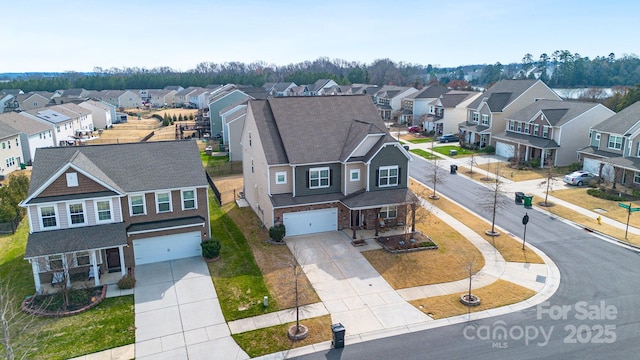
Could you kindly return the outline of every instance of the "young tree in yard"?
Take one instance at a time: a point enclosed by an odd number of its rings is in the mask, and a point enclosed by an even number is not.
[[[561,180],[555,177],[555,168],[552,162],[548,160],[548,166],[545,180],[539,184],[539,187],[545,188],[545,193],[544,206],[547,207],[549,206],[548,201],[548,197],[550,192],[552,192],[554,188],[557,184],[561,182]]]
[[[11,223],[12,233],[14,233],[20,220],[25,215],[25,209],[18,205],[20,202],[25,199],[28,191],[29,183],[29,178],[22,173],[18,173],[9,175],[7,186],[0,188],[0,221]]]
[[[179,122],[182,122],[183,120],[183,115],[181,114],[179,114],[178,119]]]
[[[447,172],[438,165],[439,157],[434,155],[433,160],[427,163],[431,168],[430,184],[431,184],[433,191],[432,195],[429,196],[429,198],[435,200],[439,199],[439,196],[437,195],[436,188],[438,183],[442,183],[444,175]],[[434,154],[433,147],[433,141],[431,144],[431,153]]]
[[[503,183],[499,174],[499,169],[500,163],[496,162],[495,176],[491,184],[489,185],[490,193],[486,195],[484,200],[481,204],[482,209],[492,214],[492,221],[491,230],[487,230],[485,233],[490,236],[498,236],[499,232],[495,231],[495,224],[496,216],[502,208],[506,206],[507,197],[499,196],[504,194]]]
[[[288,329],[288,337],[292,340],[301,340],[307,337],[308,333],[308,328],[304,325],[300,324],[301,298],[301,292],[299,286],[301,282],[301,279],[304,275],[302,264],[297,260],[301,260],[304,264],[304,259],[301,259],[302,254],[294,244],[291,249],[291,256],[289,260],[289,265],[292,271],[293,286],[294,292],[294,304],[296,323]]]
[[[191,113],[188,118],[189,118],[189,120],[193,121],[194,119],[194,115]]]
[[[468,291],[463,297],[465,301],[465,305],[469,306],[469,311],[470,313],[470,308],[474,302],[478,302],[481,300],[477,296],[472,294],[472,278],[474,273],[475,267],[477,260],[475,255],[466,254],[465,261],[463,265],[465,271],[468,275],[469,282]]]
[[[477,163],[475,157],[475,155],[472,151],[471,155],[468,160],[468,163],[470,167],[470,169],[469,173],[472,174],[473,174],[473,169],[474,165],[477,166]]]

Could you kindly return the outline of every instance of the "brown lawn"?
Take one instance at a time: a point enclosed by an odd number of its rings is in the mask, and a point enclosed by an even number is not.
[[[474,289],[472,284],[472,294],[479,296],[481,300],[481,305],[474,307],[468,307],[460,303],[460,296],[468,292],[425,298],[416,300],[409,302],[414,306],[423,312],[435,319],[439,319],[474,312],[481,311],[517,303],[529,298],[536,294],[535,291],[507,281],[499,279],[495,282],[482,288]]]
[[[581,214],[563,206],[555,204],[551,201],[550,202],[549,202],[551,206],[542,208],[545,210],[560,217],[581,225],[585,227],[590,228],[619,240],[625,240],[625,230],[614,227],[603,223],[599,225],[596,218],[592,218]],[[640,246],[640,236],[629,232],[627,235],[627,241]],[[537,205],[542,206],[544,199],[535,195],[533,200]],[[554,192],[552,196],[556,196],[560,192]],[[623,222],[626,224],[626,217]],[[630,216],[633,218],[634,214]],[[594,198],[594,199],[598,200],[600,199]]]
[[[428,199],[428,195],[432,194],[432,190],[424,187],[421,185],[411,181],[410,186],[411,190],[419,196],[426,199],[443,211],[460,221],[494,246],[500,253],[506,261],[511,262],[538,263],[545,263],[540,256],[534,252],[526,245],[523,252],[521,242],[507,234],[503,233],[497,237],[492,237],[485,234],[485,230],[490,230],[490,224],[483,219],[479,218],[468,211],[443,197],[437,200]]]
[[[550,193],[550,195],[591,211],[595,211],[595,209],[601,209],[605,211],[601,216],[610,218],[626,224],[627,220],[628,212],[625,208],[620,207],[618,201],[614,201],[597,198],[586,193],[588,188],[578,187],[563,187],[562,190],[557,190]],[[640,227],[640,213],[632,213],[630,219],[630,226]],[[631,203],[633,208],[640,207],[640,201],[632,201]],[[630,201],[625,201],[622,203],[629,205]]]
[[[480,252],[465,238],[454,229],[434,216],[430,216],[425,209],[420,208],[416,228],[429,236],[438,246],[439,250],[430,250],[401,254],[391,254],[382,250],[367,251],[362,254],[394,289],[398,289],[454,281],[468,277],[468,271],[464,269],[471,259],[475,259],[473,273],[479,271],[484,265],[484,259]]]

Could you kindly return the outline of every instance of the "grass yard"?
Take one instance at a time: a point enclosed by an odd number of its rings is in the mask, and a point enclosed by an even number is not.
[[[17,358],[42,359],[65,359],[133,343],[135,338],[133,295],[106,299],[95,308],[75,316],[60,318],[43,318],[20,315],[20,324],[28,324],[22,332],[14,334],[14,349]],[[30,264],[23,259],[29,227],[26,219],[21,222],[15,235],[0,235],[0,278],[4,284],[8,282],[12,297],[16,300],[13,305],[16,311],[23,297],[34,294],[34,285]],[[20,327],[16,327],[14,331],[19,331]]]
[[[497,237],[492,237],[485,234],[485,230],[490,230],[491,225],[483,219],[479,218],[468,211],[443,197],[437,200],[428,199],[433,190],[424,187],[412,181],[411,180],[410,185],[411,190],[419,196],[426,199],[440,209],[446,213],[457,219],[494,246],[500,253],[506,261],[511,262],[536,263],[545,263],[540,256],[534,252],[527,246],[522,250],[521,242],[510,236],[504,233]]]
[[[426,314],[435,319],[440,319],[468,313],[486,310],[517,303],[529,298],[537,293],[535,291],[507,281],[500,279],[490,285],[475,290],[472,283],[472,294],[479,296],[481,300],[481,305],[474,307],[468,307],[460,303],[459,299],[465,292],[421,299],[410,301],[411,304]]]
[[[625,240],[625,230],[602,223],[599,226],[596,219],[581,214],[563,206],[555,204],[553,204],[553,201],[549,201],[552,206],[547,207],[543,207],[543,209],[562,218],[566,219],[586,227],[593,229],[617,239],[621,240]],[[640,236],[629,232],[627,237],[627,241],[636,245],[640,245]],[[533,203],[538,204],[543,202],[545,198],[534,196]],[[623,223],[626,223],[626,217]],[[597,200],[601,199],[593,198]],[[633,218],[634,215],[630,216]],[[554,191],[554,196],[556,195]]]
[[[287,334],[287,330],[290,326],[295,324],[295,322],[232,335],[234,339],[247,354],[252,358],[281,351],[285,351],[290,349],[318,343],[328,341],[332,339],[332,335],[330,325],[332,324],[330,315],[326,315],[320,317],[303,320],[299,323],[308,327],[309,334],[306,339],[299,341],[293,341],[288,338]]]
[[[529,180],[540,179],[541,182],[545,180],[548,176],[548,168],[513,169],[509,167],[509,163],[502,161],[494,161],[485,164],[481,164],[474,166],[474,173],[476,170],[481,174],[486,175],[487,171],[495,175],[497,166],[498,170],[498,174],[505,178],[516,182]],[[558,167],[554,169],[553,176],[561,176],[569,172],[570,166],[565,167]],[[466,168],[465,172],[469,170]]]
[[[437,244],[440,249],[398,254],[391,254],[382,250],[375,250],[362,253],[372,265],[394,289],[398,289],[460,280],[468,277],[468,271],[464,268],[470,259],[476,259],[473,268],[473,273],[479,271],[484,265],[485,260],[476,247],[454,229],[434,216],[429,215],[425,209],[419,208],[419,213],[416,217],[421,219],[417,224],[417,229],[432,238]]]
[[[406,139],[406,141],[413,144],[417,144],[430,143],[434,141],[434,139],[432,138],[414,138],[412,139]]]
[[[441,146],[435,147],[431,150],[433,151],[449,157],[455,158],[466,157],[473,155],[471,154],[476,154],[479,152],[472,150],[459,147],[461,146],[453,145],[444,145],[446,146]],[[450,156],[450,152],[452,150],[456,150],[458,155]]]
[[[430,152],[420,149],[411,149],[410,152],[429,160],[431,160],[438,157]]]
[[[598,209],[604,210],[601,216],[610,218],[625,224],[627,223],[628,210],[617,205],[621,202],[602,199],[587,194],[587,188],[579,187],[562,186],[556,186],[557,190],[551,192],[550,195],[591,211]],[[630,226],[640,227],[640,213],[632,213],[629,222]],[[640,202],[636,201],[632,201],[632,208],[640,207]],[[627,200],[624,204],[629,205]]]

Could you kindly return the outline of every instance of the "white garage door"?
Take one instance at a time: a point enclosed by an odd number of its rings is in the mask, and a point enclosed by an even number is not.
[[[585,158],[583,162],[583,170],[598,175],[600,171],[600,163],[598,160],[587,158]],[[611,181],[613,180],[614,170],[612,166],[608,164],[604,164],[602,171],[602,177],[607,180]]]
[[[201,236],[199,231],[186,233],[162,236],[142,239],[133,241],[135,260],[136,265],[158,262],[196,256],[201,256]]]
[[[498,142],[496,144],[496,155],[506,158],[510,158],[514,156],[514,146],[506,143]]]
[[[287,236],[291,236],[315,233],[319,232],[332,231],[337,230],[337,208],[329,208],[331,209],[326,209],[288,213],[283,214],[283,218]]]

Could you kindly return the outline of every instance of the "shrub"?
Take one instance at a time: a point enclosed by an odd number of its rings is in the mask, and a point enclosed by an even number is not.
[[[540,159],[536,158],[529,160],[529,163],[532,168],[536,168],[540,166]]]
[[[164,119],[161,115],[157,114],[153,114],[152,117],[160,121],[163,121]]]
[[[81,305],[88,304],[90,301],[90,297],[89,292],[85,289],[74,289],[70,291],[69,292],[69,302],[72,304]]]
[[[578,162],[577,162],[569,165],[569,167],[568,172],[570,173],[575,171],[582,170],[582,164]]]
[[[612,194],[610,194],[605,191],[601,189],[587,189],[587,193],[592,196],[603,199],[613,201],[624,201],[624,198],[620,196]]]
[[[216,239],[211,238],[211,239],[206,240],[201,243],[203,257],[204,257],[208,259],[212,259],[218,257],[220,253],[221,247],[220,241]]]
[[[286,232],[285,225],[283,224],[277,224],[279,225],[272,226],[269,230],[269,235],[272,240],[276,242],[282,242],[282,239],[286,236]]]
[[[484,151],[489,154],[491,154],[495,153],[495,147],[491,145],[489,145],[485,147]]]
[[[134,276],[127,274],[121,278],[118,282],[117,285],[119,289],[132,289],[135,285],[136,281],[134,277]]]

